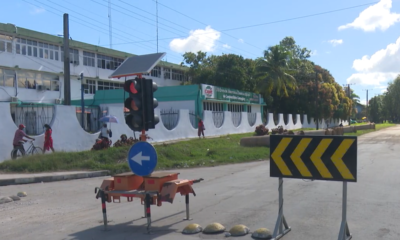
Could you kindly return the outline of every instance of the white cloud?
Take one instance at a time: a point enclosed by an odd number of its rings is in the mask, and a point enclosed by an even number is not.
[[[45,12],[46,10],[42,8],[39,8],[35,7],[31,9],[30,14],[35,15],[37,15]]]
[[[353,74],[347,79],[347,83],[353,83],[359,85],[367,85],[380,86],[380,85],[385,83],[389,80],[393,80],[397,75],[396,73],[389,73],[374,72],[370,73],[357,73]]]
[[[223,44],[222,47],[228,49],[229,49],[231,48],[232,47],[227,44]]]
[[[341,30],[349,28],[360,29],[367,31],[374,31],[377,29],[384,31],[396,23],[400,21],[400,14],[390,12],[392,5],[392,0],[382,0],[376,4],[369,7],[360,13],[358,17],[351,23],[346,24],[339,27],[338,29]]]
[[[376,52],[371,56],[364,56],[360,59],[356,59],[353,63],[353,68],[359,73],[352,74],[347,80],[348,83],[354,83],[359,84],[380,86],[382,84],[395,79],[400,72],[399,66],[400,58],[400,36],[395,43],[390,43],[387,47]]]
[[[216,41],[220,38],[221,34],[219,31],[212,29],[209,25],[204,29],[199,29],[190,31],[190,35],[186,38],[177,38],[172,40],[169,45],[171,50],[177,52],[181,53],[188,52],[195,52],[199,51],[210,52],[214,51],[216,47]]]
[[[327,41],[332,44],[334,47],[338,45],[343,44],[343,40],[341,39],[334,39]]]
[[[244,40],[242,39],[238,39],[239,44],[240,43],[244,43]]]

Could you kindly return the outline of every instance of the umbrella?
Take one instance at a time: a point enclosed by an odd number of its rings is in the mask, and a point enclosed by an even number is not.
[[[110,124],[110,130],[111,128],[111,123],[119,123],[118,119],[116,119],[118,118],[112,115],[108,115],[106,116],[105,116],[99,119],[99,121],[104,122],[109,122]]]
[[[362,120],[366,119],[366,117],[363,117]]]
[[[103,122],[118,123],[119,123],[118,119],[114,116],[112,115],[109,115],[105,116],[99,119],[99,121]]]

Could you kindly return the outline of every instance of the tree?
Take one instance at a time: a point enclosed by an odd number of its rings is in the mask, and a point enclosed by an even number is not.
[[[278,96],[288,97],[288,90],[290,89],[294,90],[296,87],[296,81],[294,77],[289,73],[290,71],[288,63],[290,58],[290,52],[286,51],[282,46],[276,45],[270,47],[264,51],[264,58],[257,61],[257,66],[256,68],[257,76],[261,78],[260,84],[262,88],[262,91],[266,94],[271,94],[274,90]]]

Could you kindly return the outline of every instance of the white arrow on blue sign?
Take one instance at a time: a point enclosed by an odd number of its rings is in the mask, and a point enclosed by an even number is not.
[[[150,143],[146,142],[136,142],[130,149],[128,155],[128,163],[130,168],[133,173],[139,176],[146,176],[151,174],[154,170],[157,164],[157,154],[155,149]]]

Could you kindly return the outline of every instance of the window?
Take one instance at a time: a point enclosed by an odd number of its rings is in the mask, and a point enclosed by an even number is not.
[[[243,112],[244,110],[244,105],[234,104],[228,104],[228,111],[233,112]]]
[[[161,67],[157,66],[155,66],[151,71],[151,76],[156,77],[161,77]]]
[[[69,58],[70,63],[77,65],[79,65],[79,50],[71,48],[69,50],[69,56],[70,60]],[[64,59],[64,50],[62,46],[61,48],[61,60],[63,63]]]
[[[253,106],[249,105],[247,107],[247,112],[250,113],[252,112],[252,107]]]
[[[206,111],[206,110],[209,111],[223,111],[223,105],[222,103],[210,102],[203,102],[203,110]]]
[[[116,82],[112,82],[98,81],[98,90],[103,90],[118,89],[123,88],[123,86],[124,84]]]
[[[12,53],[12,37],[10,36],[8,36],[0,34],[0,52],[8,52]]]
[[[4,79],[4,86],[9,87],[14,87],[14,81],[15,71],[11,70],[3,69]]]
[[[164,70],[164,79],[171,79],[171,72],[170,74],[171,69],[167,68],[163,68]]]
[[[172,80],[184,81],[182,80],[184,80],[184,72],[179,70],[172,69]]]
[[[17,71],[17,73],[18,87],[21,88],[36,89],[38,85],[42,85],[42,89],[44,90],[53,91],[59,91],[59,76],[55,74],[45,73],[39,73],[32,71],[24,71],[20,70],[22,71]]]
[[[83,64],[84,66],[88,66],[95,67],[95,53],[94,53],[83,51]]]
[[[101,54],[97,54],[97,66],[98,68],[114,70],[118,68],[122,63],[125,60],[121,59],[112,57],[103,55]]]
[[[87,80],[85,85],[84,88],[84,92],[87,94],[95,94],[96,90],[96,84],[95,80]]]
[[[33,40],[25,39],[21,38],[17,38],[16,51],[17,54],[27,55],[29,56],[38,57],[46,59],[54,60],[58,61],[59,60],[58,56],[59,46],[51,44],[40,42]],[[10,43],[10,49],[12,46],[11,41]]]

